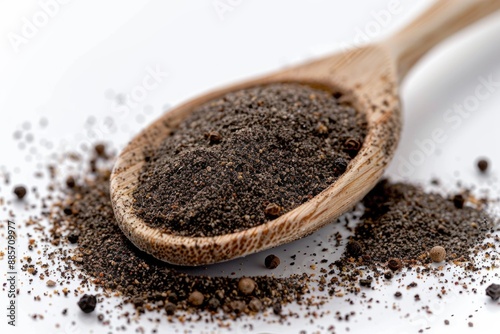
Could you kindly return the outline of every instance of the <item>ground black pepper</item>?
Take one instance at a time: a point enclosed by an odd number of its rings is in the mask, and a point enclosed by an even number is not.
[[[70,232],[72,233],[68,234],[67,238],[69,242],[73,244],[78,242],[79,236],[77,232]]]
[[[459,258],[470,259],[470,249],[482,241],[495,223],[484,211],[471,207],[466,206],[458,210],[453,202],[438,194],[424,192],[421,188],[408,184],[394,183],[384,180],[377,185],[363,201],[366,208],[360,225],[356,227],[353,239],[359,243],[366,254],[370,255],[373,260],[382,262],[389,261],[388,266],[391,270],[398,270],[401,266],[396,264],[391,258],[407,260],[417,260],[423,263],[429,263],[432,259],[426,254],[436,243],[445,248],[450,259]]]
[[[72,260],[87,276],[99,278],[93,282],[98,286],[120,292],[126,300],[139,309],[161,309],[169,315],[177,314],[177,310],[186,311],[190,307],[199,310],[217,311],[222,309],[232,313],[230,304],[239,300],[245,305],[252,301],[253,309],[243,308],[240,313],[262,311],[273,306],[273,295],[279,296],[279,302],[284,304],[301,299],[307,288],[307,277],[303,275],[293,275],[287,278],[262,277],[242,278],[195,276],[179,272],[175,267],[157,260],[135,248],[123,234],[116,223],[109,196],[109,178],[110,174],[108,169],[97,169],[93,178],[89,178],[66,194],[65,202],[70,204],[76,213],[68,217],[64,212],[64,206],[55,206],[52,218],[53,224],[65,233],[69,242],[77,242],[77,248]]]
[[[149,158],[141,172],[140,183],[134,193],[136,213],[148,224],[175,234],[194,236],[212,236],[235,232],[267,222],[293,209],[319,193],[337,180],[346,169],[350,160],[359,151],[367,130],[364,115],[345,105],[329,92],[297,84],[274,84],[230,93],[220,98],[200,106],[156,149],[145,153]]]
[[[367,210],[360,224],[382,222],[380,228],[374,229],[372,238],[355,239],[361,235],[353,229],[353,240],[362,247],[363,255],[354,257],[346,250],[346,257],[333,261],[329,256],[341,255],[335,250],[348,240],[336,232],[326,244],[314,242],[289,256],[294,262],[284,261],[284,273],[291,266],[302,265],[306,251],[313,261],[309,266],[315,273],[311,275],[296,275],[283,279],[266,276],[253,278],[257,286],[251,294],[245,295],[238,288],[239,279],[232,274],[228,277],[210,277],[182,274],[177,268],[159,262],[134,248],[117,228],[109,203],[109,169],[100,169],[102,161],[109,158],[110,152],[101,157],[94,147],[90,169],[93,173],[70,171],[79,182],[69,186],[63,176],[59,193],[55,184],[50,185],[50,196],[42,199],[43,217],[49,217],[50,227],[43,219],[33,218],[26,222],[27,227],[35,223],[34,236],[29,235],[29,251],[41,251],[36,248],[43,243],[43,258],[21,257],[22,268],[32,280],[39,278],[47,287],[44,294],[34,295],[34,300],[38,301],[48,295],[53,299],[59,294],[69,297],[93,290],[102,291],[101,298],[116,294],[135,308],[136,312],[122,314],[129,325],[144,313],[148,313],[148,321],[158,321],[166,314],[170,323],[186,323],[186,329],[199,321],[227,326],[235,317],[264,312],[256,318],[268,322],[287,323],[287,317],[304,317],[311,320],[331,315],[331,309],[322,306],[330,296],[335,296],[335,302],[355,305],[358,316],[363,312],[371,321],[371,314],[366,311],[375,303],[393,303],[393,310],[407,312],[408,306],[399,305],[399,300],[372,299],[371,290],[386,292],[385,288],[412,289],[414,300],[420,299],[422,310],[431,311],[425,304],[427,288],[417,288],[417,282],[430,278],[432,295],[436,291],[438,300],[447,298],[447,293],[459,290],[459,295],[476,293],[477,287],[495,279],[488,276],[498,264],[497,252],[499,237],[486,234],[482,226],[492,226],[492,220],[481,209],[486,200],[474,198],[471,192],[462,189],[460,193],[467,201],[467,208],[457,210],[452,196],[442,197],[427,193],[413,195],[412,189],[418,187],[388,183],[383,191],[374,191],[364,200]],[[398,242],[406,238],[405,234],[394,232],[394,227],[386,219],[402,208],[403,218],[407,218],[414,209],[421,219],[406,221],[404,226],[411,231],[418,228],[428,232],[423,238],[433,239],[432,244],[422,247],[409,239],[410,246],[421,251],[404,257],[404,270],[389,271],[387,261],[378,260],[378,235],[389,235],[389,240],[399,248]],[[474,221],[466,225],[459,219],[456,228],[462,231],[463,238],[470,238],[471,230],[480,230],[476,240],[471,242],[472,249],[459,248],[460,253],[451,253],[445,266],[430,266],[429,247],[441,243],[440,235],[447,235],[456,215],[468,217],[485,216],[486,224]],[[122,313],[124,305],[120,303],[114,311],[107,302],[99,306],[110,316],[105,319],[97,314],[102,326],[110,326],[109,331],[125,331],[125,326],[115,327],[117,320],[113,311]],[[193,291],[199,291],[204,299],[202,305],[194,306],[187,301]],[[288,302],[296,302],[300,310],[297,314],[281,310]],[[342,322],[348,321],[356,312],[342,314],[339,310],[332,318]],[[58,167],[51,165],[48,170],[52,181],[62,174]],[[62,265],[53,272],[45,261],[62,260]],[[479,263],[467,258],[472,251],[475,257],[483,250],[486,254]],[[410,189],[403,204],[397,198],[404,197],[393,188]],[[81,286],[74,290],[69,289],[68,283],[73,280],[81,280]],[[370,289],[359,287],[368,277],[372,278]],[[434,215],[420,215],[420,210],[425,211],[430,208],[436,208]],[[441,213],[440,204],[444,199],[450,206]],[[444,272],[453,272],[452,280],[441,278]],[[324,128],[319,125],[314,132],[324,136]],[[80,243],[66,250],[66,241]],[[306,294],[310,284],[316,293],[312,296]],[[32,314],[33,319],[43,320],[42,314]],[[33,191],[33,203],[38,197],[35,188],[30,186]],[[254,317],[244,328],[251,330]],[[42,230],[50,237],[37,237]],[[300,272],[300,268],[290,268],[292,272]],[[487,243],[481,244],[485,237],[490,238]],[[308,247],[319,247],[309,253]],[[332,224],[329,228],[336,229],[339,225]],[[262,266],[260,257],[256,266]],[[334,332],[332,324],[327,330]],[[492,288],[487,293],[494,296]],[[38,292],[33,288],[28,294]],[[144,332],[139,326],[136,332]],[[281,269],[274,274],[281,275]]]

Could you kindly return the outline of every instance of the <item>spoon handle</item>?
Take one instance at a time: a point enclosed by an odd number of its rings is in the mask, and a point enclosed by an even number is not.
[[[399,80],[401,81],[412,67],[424,54],[441,41],[463,28],[492,13],[500,8],[500,0],[439,0],[416,19],[402,30],[387,39],[384,43],[394,54],[398,65],[398,70]]]

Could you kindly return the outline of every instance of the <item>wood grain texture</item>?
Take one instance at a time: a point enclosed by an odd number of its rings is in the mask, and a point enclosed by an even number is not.
[[[111,194],[114,212],[121,229],[137,247],[161,260],[178,265],[203,265],[227,260],[257,252],[301,238],[332,222],[355,205],[376,184],[391,160],[399,140],[401,125],[401,117],[398,85],[408,70],[425,51],[417,56],[407,56],[408,52],[418,52],[418,45],[402,43],[406,36],[413,41],[426,41],[427,30],[416,31],[422,24],[416,24],[415,28],[408,28],[383,43],[368,46],[307,63],[266,76],[213,91],[176,107],[149,126],[131,141],[118,157],[111,178]],[[233,91],[266,84],[282,82],[296,82],[342,92],[358,111],[365,113],[368,123],[368,132],[360,152],[350,163],[347,170],[336,182],[312,199],[293,210],[267,223],[236,233],[213,237],[186,237],[165,233],[149,226],[136,215],[133,208],[133,193],[138,184],[138,176],[144,164],[144,147],[158,147],[170,132],[189,115],[195,107]],[[446,7],[460,2],[462,11],[471,10],[472,0],[442,0],[415,22],[428,20],[436,30],[464,17],[456,9],[447,21],[442,19]],[[475,14],[475,20],[487,14],[486,7],[490,10],[497,5],[483,5],[500,0],[479,0],[481,15]],[[452,33],[446,29],[441,39]],[[428,50],[429,44],[422,44],[422,48]],[[436,44],[439,38],[434,38],[431,44]],[[468,23],[473,23],[471,17],[467,16]]]
[[[444,39],[482,18],[500,9],[500,0],[442,0],[437,2],[422,15],[383,43],[393,53],[394,59],[398,65],[398,71],[400,78],[404,78],[407,73],[419,59],[433,47]]]

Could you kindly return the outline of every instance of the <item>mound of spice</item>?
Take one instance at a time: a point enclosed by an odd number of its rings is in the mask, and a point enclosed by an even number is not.
[[[93,283],[107,290],[118,291],[141,312],[146,310],[164,310],[168,316],[180,311],[223,311],[234,316],[259,312],[270,308],[275,309],[294,301],[302,303],[307,294],[310,284],[316,284],[308,274],[296,274],[286,278],[276,278],[272,276],[247,277],[241,278],[197,276],[183,273],[174,266],[161,262],[137,249],[120,230],[114,217],[109,194],[109,169],[91,169],[93,178],[85,178],[78,184],[67,188],[63,205],[55,206],[52,215],[52,222],[71,244],[77,242],[77,249],[71,258],[87,276],[96,278]],[[333,271],[329,274],[332,278],[327,285],[332,292],[340,285],[356,291],[353,285],[357,282],[358,262],[346,261],[350,257],[359,258],[362,266],[371,263],[376,276],[385,265],[392,271],[401,270],[403,262],[415,264],[432,262],[428,253],[436,243],[446,248],[451,259],[468,259],[472,249],[483,242],[494,221],[483,210],[466,205],[460,209],[455,206],[452,200],[437,194],[427,193],[420,188],[409,184],[393,183],[383,179],[364,199],[365,211],[352,239],[347,243],[345,258],[335,264],[344,266],[340,272]],[[279,264],[279,258],[271,254],[266,259],[266,267],[275,269]],[[372,286],[373,280],[369,277],[358,281],[361,286]],[[338,275],[339,279],[332,279]]]
[[[58,295],[65,296],[57,303],[63,307],[62,314],[69,317],[66,298],[74,293],[73,308],[94,317],[111,331],[124,330],[144,313],[142,319],[159,323],[165,315],[175,331],[182,331],[177,324],[190,331],[196,322],[223,328],[233,326],[231,319],[249,314],[258,316],[235,321],[250,331],[255,323],[270,323],[291,324],[291,318],[306,318],[308,331],[318,318],[345,323],[355,315],[358,321],[348,324],[356,327],[360,317],[373,318],[370,310],[375,303],[394,303],[392,309],[406,319],[407,315],[430,309],[428,303],[436,297],[445,304],[455,302],[446,296],[474,295],[481,288],[495,305],[500,294],[497,282],[499,259],[496,251],[500,242],[496,221],[483,210],[493,199],[477,199],[467,190],[447,197],[427,192],[413,185],[382,181],[364,200],[364,215],[362,205],[339,219],[345,224],[334,224],[312,236],[304,247],[287,245],[265,258],[260,257],[258,266],[269,269],[263,276],[236,277],[236,271],[223,277],[187,274],[179,268],[160,262],[136,249],[121,232],[115,221],[109,198],[109,178],[115,150],[101,144],[82,154],[67,152],[54,156],[55,162],[48,164],[48,173],[40,171],[35,174],[36,178],[50,177],[46,194],[40,194],[37,186],[25,183],[30,192],[24,207],[30,214],[19,233],[29,238],[28,248],[20,259],[20,269],[27,274],[19,277],[33,287],[27,290],[38,301],[48,297],[50,306]],[[14,200],[3,201],[4,209],[15,220],[20,202],[13,197],[8,174],[4,173],[5,192]],[[264,209],[267,215],[281,211],[280,204],[270,203]],[[409,297],[420,303],[400,305],[399,301]],[[346,254],[337,261],[343,240],[346,248]],[[44,312],[31,314],[32,319],[44,319]],[[124,302],[135,308],[135,312],[125,311]],[[74,291],[71,286],[76,279],[81,285]],[[221,143],[223,139],[212,134],[212,141]],[[136,332],[145,332],[140,320]],[[117,301],[106,301],[106,297],[120,297]],[[428,289],[420,289],[421,282],[430,285]],[[373,289],[383,293],[376,300]],[[324,324],[316,323],[318,330],[325,329]],[[340,306],[339,311],[332,313],[334,305]],[[348,232],[355,233],[347,243]],[[33,284],[38,280],[44,281],[44,285]],[[66,177],[66,167],[72,176]],[[274,273],[286,278],[275,278]],[[291,302],[296,307],[285,307]]]
[[[455,197],[446,198],[439,194],[426,192],[422,189],[414,185],[402,183],[391,183],[384,179],[367,195],[363,201],[365,209],[361,224],[355,228],[355,234],[352,239],[357,245],[357,255],[366,255],[375,261],[384,262],[388,261],[392,258],[429,263],[433,261],[429,253],[435,245],[439,245],[445,255],[447,260],[461,259],[470,261],[471,249],[482,243],[495,224],[494,220],[483,210],[473,205],[464,205],[463,200],[461,205],[457,207]],[[346,256],[353,256],[352,252],[347,251]],[[438,259],[443,260],[444,254]]]
[[[274,84],[233,92],[200,106],[155,150],[146,151],[147,160],[141,173],[140,184],[134,192],[136,213],[149,225],[175,234],[187,236],[214,236],[239,231],[265,223],[295,208],[318,194],[332,184],[346,169],[350,161],[359,151],[367,131],[366,121],[363,115],[342,101],[341,95],[297,84]]]
[[[205,310],[215,312],[221,309],[227,314],[254,313],[273,307],[276,303],[283,304],[299,300],[307,290],[306,275],[294,275],[288,278],[281,279],[268,276],[247,278],[215,277],[189,275],[178,271],[175,267],[157,260],[137,249],[120,230],[114,217],[109,194],[110,169],[95,169],[91,178],[84,178],[82,182],[67,189],[63,205],[55,206],[52,215],[53,227],[63,235],[54,237],[66,239],[71,243],[77,243],[77,248],[70,258],[87,276],[95,278],[94,284],[107,290],[118,291],[141,312],[148,310],[161,310],[171,315],[180,310],[189,311]],[[91,311],[86,301],[83,308],[81,301],[80,306],[85,312]]]
[[[344,302],[346,306],[355,303],[365,312],[373,300],[369,294],[371,290],[385,291],[388,284],[406,285],[410,289],[418,286],[417,281],[437,278],[435,287],[443,294],[454,289],[465,289],[463,285],[441,283],[442,269],[428,266],[430,249],[438,245],[446,250],[448,259],[470,259],[472,265],[457,266],[452,279],[459,281],[466,277],[482,275],[481,282],[487,282],[483,269],[495,268],[497,259],[495,253],[481,259],[480,252],[494,250],[500,240],[496,235],[493,241],[483,245],[493,221],[483,210],[483,202],[475,199],[466,192],[462,192],[460,205],[456,205],[456,195],[446,198],[440,195],[428,193],[413,185],[383,181],[364,199],[365,211],[352,238],[346,245],[346,256],[337,261],[333,259],[343,239],[338,231],[326,240],[311,242],[315,249],[306,248],[291,255],[292,263],[281,252],[282,268],[290,266],[291,277],[279,278],[269,275],[237,278],[233,276],[214,277],[184,273],[179,268],[159,261],[135,248],[117,226],[109,198],[110,166],[113,162],[113,151],[95,148],[89,157],[77,160],[80,173],[69,177],[58,178],[57,167],[49,166],[51,181],[50,194],[42,199],[43,216],[48,218],[49,228],[44,228],[44,218],[38,218],[34,232],[45,245],[42,255],[46,259],[62,261],[55,269],[60,277],[57,281],[66,297],[71,291],[65,286],[70,280],[80,279],[79,300],[74,306],[84,312],[94,313],[104,326],[114,326],[100,312],[110,305],[101,298],[118,295],[135,308],[136,313],[123,313],[128,323],[144,312],[149,319],[156,314],[155,322],[165,315],[170,323],[176,320],[182,323],[205,322],[228,326],[224,321],[249,314],[259,314],[248,323],[249,329],[253,321],[288,323],[289,317],[332,317],[331,308],[323,307],[333,295],[336,303]],[[49,264],[28,257],[21,260],[23,271],[35,276],[43,271],[43,275],[53,275],[47,269]],[[281,261],[276,255],[270,255],[260,264],[270,269],[278,267]],[[342,322],[358,313],[352,311],[344,315],[338,310],[334,317]],[[498,296],[497,286],[493,285],[485,292],[494,299]],[[283,305],[296,302],[301,312],[294,313]],[[357,211],[342,218],[348,226],[350,218],[358,222]],[[304,269],[304,260],[312,260],[314,264]],[[122,312],[123,308],[121,301],[113,310]],[[404,298],[404,293],[397,291],[394,298]],[[55,281],[49,280],[46,286],[54,288]],[[415,300],[421,300],[422,294],[415,294]],[[25,226],[32,225],[36,222],[30,219]],[[334,231],[341,225],[330,225]],[[462,260],[449,263],[462,264]],[[475,287],[467,293],[475,293]]]

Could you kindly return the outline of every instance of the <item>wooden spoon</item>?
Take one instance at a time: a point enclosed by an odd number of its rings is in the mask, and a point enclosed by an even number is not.
[[[267,76],[234,85],[203,95],[177,107],[164,115],[136,136],[121,153],[116,162],[111,178],[111,197],[116,218],[121,229],[138,248],[161,260],[177,265],[204,265],[236,258],[283,244],[308,235],[331,222],[350,209],[374,187],[392,158],[399,140],[401,125],[400,103],[398,94],[399,84],[411,68],[429,49],[448,36],[500,8],[500,0],[442,0],[437,2],[421,16],[401,31],[381,43],[370,45],[283,70]],[[256,86],[280,82],[293,82],[320,86],[336,92],[342,92],[358,111],[366,114],[369,128],[365,141],[359,153],[350,163],[346,172],[334,183],[314,198],[274,220],[240,232],[212,237],[187,237],[166,233],[149,226],[135,214],[133,193],[139,183],[138,177],[145,161],[144,148],[155,148],[198,106],[233,91]]]

